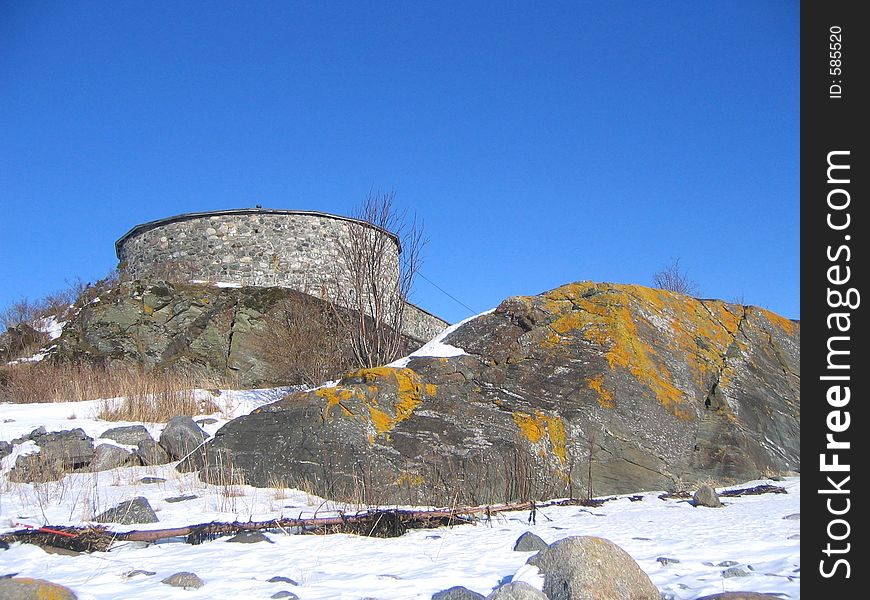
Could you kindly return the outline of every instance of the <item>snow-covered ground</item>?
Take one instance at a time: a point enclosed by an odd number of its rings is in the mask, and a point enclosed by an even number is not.
[[[524,531],[533,531],[549,543],[570,535],[594,535],[608,538],[629,552],[668,598],[687,599],[723,591],[744,590],[778,593],[785,598],[799,598],[799,545],[800,478],[778,481],[789,493],[725,498],[723,509],[696,508],[686,501],[658,499],[656,491],[642,494],[642,501],[632,501],[626,496],[594,508],[571,506],[539,509],[535,525],[528,524],[528,512],[501,513],[489,523],[412,531],[399,538],[382,539],[345,535],[285,535],[279,531],[266,533],[273,543],[233,544],[225,537],[193,546],[176,539],[155,544],[119,543],[109,551],[77,555],[48,554],[37,546],[15,543],[0,553],[0,576],[13,573],[46,579],[71,587],[81,599],[221,598],[269,598],[278,591],[289,590],[303,600],[379,598],[383,600],[428,599],[433,593],[459,584],[484,594],[514,576],[531,554],[511,550],[515,541]],[[21,449],[3,460],[0,478],[0,532],[15,530],[28,526],[88,524],[94,515],[135,496],[147,497],[161,522],[135,526],[110,525],[113,530],[164,528],[216,521],[260,521],[281,517],[320,516],[353,510],[297,490],[205,485],[193,473],[177,473],[172,464],[159,467],[135,467],[68,475],[62,481],[38,485],[8,482],[6,475]],[[100,402],[22,405],[0,404],[0,440],[13,440],[44,424],[48,432],[79,427],[94,438],[108,428],[129,424],[96,420]],[[222,409],[205,431],[212,435],[224,423],[280,396],[278,391],[223,392],[212,400]],[[206,582],[200,590],[185,590],[161,584],[160,580],[179,571],[193,571]],[[737,578],[722,576],[730,565],[746,574]],[[275,576],[290,578],[299,585],[266,581]],[[144,424],[156,439],[163,425]],[[163,478],[163,483],[140,483],[143,477]],[[166,501],[181,496],[197,496],[180,502]],[[136,569],[155,573],[125,576]],[[770,481],[743,483],[739,488]]]

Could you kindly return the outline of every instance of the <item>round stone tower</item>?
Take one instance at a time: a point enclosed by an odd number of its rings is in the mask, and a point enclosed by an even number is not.
[[[324,294],[333,299],[341,297],[339,288],[345,285],[348,272],[342,247],[350,242],[352,231],[383,236],[391,242],[383,245],[388,251],[385,261],[383,289],[394,289],[399,276],[400,243],[396,235],[363,221],[322,212],[266,209],[258,207],[183,214],[136,225],[116,242],[116,252],[123,271],[132,279],[166,278],[179,281],[287,287],[318,296]]]

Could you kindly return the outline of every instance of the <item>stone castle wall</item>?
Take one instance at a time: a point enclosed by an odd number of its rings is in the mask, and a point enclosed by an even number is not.
[[[366,228],[366,234],[388,236],[388,253],[382,285],[389,289],[398,277],[400,244],[394,235],[362,221],[319,212],[260,209],[256,208],[185,214],[136,226],[116,242],[116,252],[126,274],[133,279],[164,278],[179,281],[289,287],[318,297],[341,298],[343,290],[349,289],[347,281],[348,272],[339,247],[348,240],[352,228]],[[406,313],[406,333],[417,339],[427,340],[447,325],[444,321],[412,305]]]

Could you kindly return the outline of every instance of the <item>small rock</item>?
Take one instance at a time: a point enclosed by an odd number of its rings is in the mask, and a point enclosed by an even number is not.
[[[272,583],[287,583],[291,585],[298,586],[298,582],[294,581],[294,580],[287,577],[281,576],[274,576],[267,580],[267,582]]]
[[[548,597],[542,592],[525,582],[512,582],[500,586],[487,596],[485,600],[547,600]]]
[[[520,552],[539,551],[548,547],[548,544],[536,534],[527,531],[520,536],[516,541],[513,550]]]
[[[159,522],[159,520],[154,512],[147,499],[143,497],[137,497],[131,500],[123,502],[95,517],[94,520],[98,522],[107,523],[134,524]]]
[[[739,567],[730,567],[722,572],[722,577],[727,578],[746,577],[751,575],[747,572]]]
[[[216,423],[218,422],[218,419],[213,418],[209,417],[210,418],[204,418],[195,420],[195,423],[201,426],[204,426]]]
[[[299,597],[294,593],[286,590],[276,592],[269,598],[277,599],[282,598],[286,598],[290,600],[298,600]]]
[[[736,565],[740,563],[737,562],[732,560],[724,560],[714,566],[721,567],[731,567]]]
[[[39,426],[26,435],[12,440],[12,444],[20,444],[29,441],[36,441],[40,437],[46,435],[47,431],[45,426]]]
[[[786,539],[793,540],[800,540],[800,534],[793,534],[787,537],[789,538]]]
[[[0,578],[0,598],[7,600],[36,600],[47,598],[54,600],[77,600],[75,593],[67,587],[44,580],[26,577]]]
[[[666,566],[670,564],[677,564],[681,562],[679,559],[664,557],[659,557],[656,559],[662,566]]]
[[[143,484],[154,484],[166,482],[165,478],[146,476],[138,480],[138,483]]]
[[[179,496],[167,498],[164,501],[168,503],[176,503],[191,500],[199,497],[196,495],[183,495]]]
[[[800,520],[800,513],[794,513],[783,517],[783,519],[788,520]]]
[[[190,572],[178,572],[162,580],[160,582],[175,587],[181,587],[185,589],[198,589],[204,585],[204,581],[194,573]]]
[[[695,506],[715,507],[719,507],[723,506],[715,489],[708,485],[703,485],[693,494],[693,501]]]
[[[226,541],[228,542],[243,543],[248,544],[253,543],[264,542],[275,543],[260,531],[242,531]]]
[[[139,569],[136,569],[124,574],[124,577],[131,578],[140,575],[148,576],[152,576],[156,574],[156,572]]]
[[[485,600],[485,596],[461,586],[455,586],[450,588],[436,593],[432,595],[431,600]]]

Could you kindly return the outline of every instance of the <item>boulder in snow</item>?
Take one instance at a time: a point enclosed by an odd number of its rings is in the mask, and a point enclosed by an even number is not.
[[[660,593],[649,577],[626,551],[607,539],[591,536],[575,536],[559,540],[529,559],[528,563],[537,566],[544,579],[543,591],[550,600],[583,600],[593,598],[597,600],[660,600]]]
[[[149,523],[158,522],[159,520],[154,512],[147,499],[143,497],[137,497],[131,500],[123,502],[95,517],[94,520],[103,523],[113,523],[128,524]]]
[[[160,436],[159,443],[175,461],[184,457],[200,445],[209,436],[188,416],[176,416],[170,420]]]
[[[714,508],[723,506],[715,489],[711,485],[703,485],[693,494],[693,502],[695,506],[713,507]]]
[[[487,596],[485,600],[548,600],[548,598],[544,593],[525,582],[512,582],[500,586]]]
[[[99,436],[101,438],[110,439],[118,443],[133,445],[138,445],[140,441],[153,439],[146,429],[143,425],[132,425],[112,428],[105,431]]]

